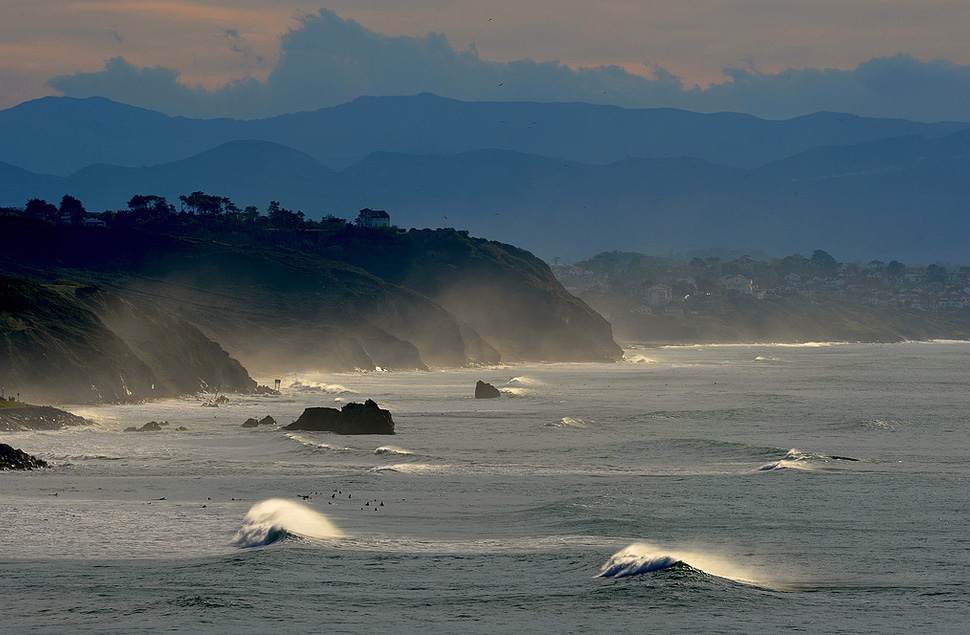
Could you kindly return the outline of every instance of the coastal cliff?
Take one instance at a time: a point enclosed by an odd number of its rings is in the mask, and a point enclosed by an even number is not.
[[[62,281],[56,284],[42,284],[17,278],[0,278],[0,384],[9,392],[18,392],[34,401],[58,403],[77,403],[130,402],[169,397],[217,387],[227,391],[250,392],[257,386],[242,366],[196,328],[154,307],[129,302],[102,290]]]
[[[217,240],[133,229],[76,227],[0,217],[0,273],[36,278],[68,278],[103,291],[78,291],[76,300],[97,317],[143,363],[188,356],[195,346],[186,339],[184,349],[155,345],[144,336],[170,327],[141,329],[161,314],[145,314],[132,324],[126,302],[149,303],[161,311],[194,326],[253,372],[336,371],[377,368],[416,369],[497,363],[501,361],[599,361],[619,359],[621,352],[613,340],[610,325],[581,301],[564,291],[541,260],[512,246],[472,238],[453,230],[425,231],[370,230],[352,227],[327,235],[310,232],[281,233],[274,244],[248,241],[246,236],[230,235]],[[174,385],[175,377],[145,374],[143,382],[179,392],[187,386]],[[213,387],[235,381],[240,371],[225,375],[209,371],[206,384]],[[197,360],[191,378],[206,364]]]

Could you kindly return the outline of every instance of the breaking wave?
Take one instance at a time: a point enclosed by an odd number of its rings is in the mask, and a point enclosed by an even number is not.
[[[306,447],[317,449],[329,450],[336,452],[355,452],[358,451],[352,448],[331,445],[324,443],[320,443],[297,434],[290,433],[286,433],[285,437],[294,441]]]
[[[600,573],[595,577],[610,578],[621,578],[636,575],[640,575],[673,567],[688,568],[710,575],[749,584],[756,583],[756,576],[751,572],[722,557],[703,552],[681,551],[670,551],[645,543],[635,543],[612,555],[601,568]]]
[[[309,393],[347,394],[345,393],[355,394],[358,392],[339,384],[332,384],[318,383],[309,381],[296,380],[290,384],[288,388],[290,392]]]
[[[500,392],[514,396],[521,397],[535,394],[534,390],[528,388],[516,387],[504,387],[500,389]]]
[[[785,457],[780,460],[769,463],[760,467],[758,471],[766,471],[790,469],[806,471],[816,471],[822,469],[833,462],[861,462],[861,459],[844,456],[831,456],[815,453],[806,452],[793,448],[786,453]]]
[[[657,361],[644,355],[638,354],[630,356],[624,355],[623,361],[630,363],[645,364],[653,364],[657,363]]]
[[[371,468],[367,471],[374,473],[393,472],[408,474],[421,474],[436,473],[448,470],[450,466],[446,465],[422,464],[418,463],[404,463],[385,466],[379,466]]]
[[[374,454],[377,455],[391,454],[396,455],[413,455],[414,453],[410,451],[405,449],[392,446],[382,446],[375,449]]]
[[[541,386],[545,384],[541,381],[532,377],[524,376],[518,376],[510,379],[506,384],[508,386],[516,385],[525,386]]]
[[[578,418],[564,417],[557,422],[544,424],[543,427],[568,428],[588,428],[586,422]]]
[[[284,539],[291,536],[313,539],[330,539],[345,535],[323,515],[303,505],[282,499],[269,499],[256,504],[250,508],[243,520],[243,524],[236,534],[232,541],[233,546],[244,548],[264,546]]]

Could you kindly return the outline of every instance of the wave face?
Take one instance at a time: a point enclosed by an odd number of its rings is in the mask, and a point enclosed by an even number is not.
[[[723,558],[709,553],[689,551],[670,551],[645,543],[635,543],[613,555],[602,567],[600,573],[595,577],[618,578],[644,574],[677,566],[686,566],[706,574],[748,584],[755,583],[756,577],[750,572]]]
[[[314,539],[327,539],[341,537],[345,535],[323,515],[303,505],[282,499],[269,499],[252,506],[244,518],[243,524],[236,534],[232,542],[233,546],[244,548],[264,546],[292,536]]]
[[[834,462],[843,463],[847,462],[858,463],[863,460],[845,456],[829,456],[822,454],[806,452],[793,448],[788,451],[783,459],[760,466],[759,471],[767,471],[791,469],[805,471],[831,470],[840,468],[832,465]]]
[[[604,564],[598,577],[618,578],[647,573],[671,567],[682,562],[672,555],[660,553],[645,553],[642,549],[648,545],[635,544],[615,554]]]
[[[510,378],[506,384],[508,386],[541,386],[545,383],[535,378],[526,376],[517,376],[517,377]]]
[[[406,449],[393,446],[382,446],[375,449],[374,454],[377,455],[383,455],[387,454],[392,455],[413,455],[413,452]]]

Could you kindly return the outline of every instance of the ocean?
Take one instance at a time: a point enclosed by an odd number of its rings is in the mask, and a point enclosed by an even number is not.
[[[143,404],[66,408],[98,422],[93,427],[2,435],[1,441],[51,462],[53,468],[0,475],[0,631],[12,633],[190,632],[195,633],[413,632],[550,633],[648,632],[967,633],[970,611],[968,516],[970,481],[970,342],[704,346],[628,350],[626,360],[615,364],[542,364],[420,372],[376,372],[283,376],[280,396],[237,396],[218,408],[200,407],[207,396]],[[247,418],[270,415],[285,426],[306,408],[369,399],[393,411],[395,436],[355,436],[240,427]],[[474,400],[475,381],[489,381],[504,393],[498,400]],[[122,432],[152,420],[170,422],[161,432]]]

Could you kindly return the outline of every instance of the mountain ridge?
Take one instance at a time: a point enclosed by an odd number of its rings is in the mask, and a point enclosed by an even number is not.
[[[590,163],[609,163],[629,155],[656,158],[687,155],[748,169],[821,145],[856,143],[906,134],[938,136],[970,127],[970,122],[919,123],[901,119],[877,119],[837,113],[818,113],[787,120],[767,120],[739,113],[704,114],[670,108],[634,109],[574,102],[464,102],[424,93],[406,97],[363,97],[339,106],[257,120],[197,119],[170,116],[100,98],[44,97],[0,112],[0,160],[32,171],[66,176],[89,164],[104,163],[133,167],[172,162],[236,139],[253,139],[275,142],[305,152],[331,168],[344,168],[379,150],[417,154],[451,154],[484,147],[494,147]]]

